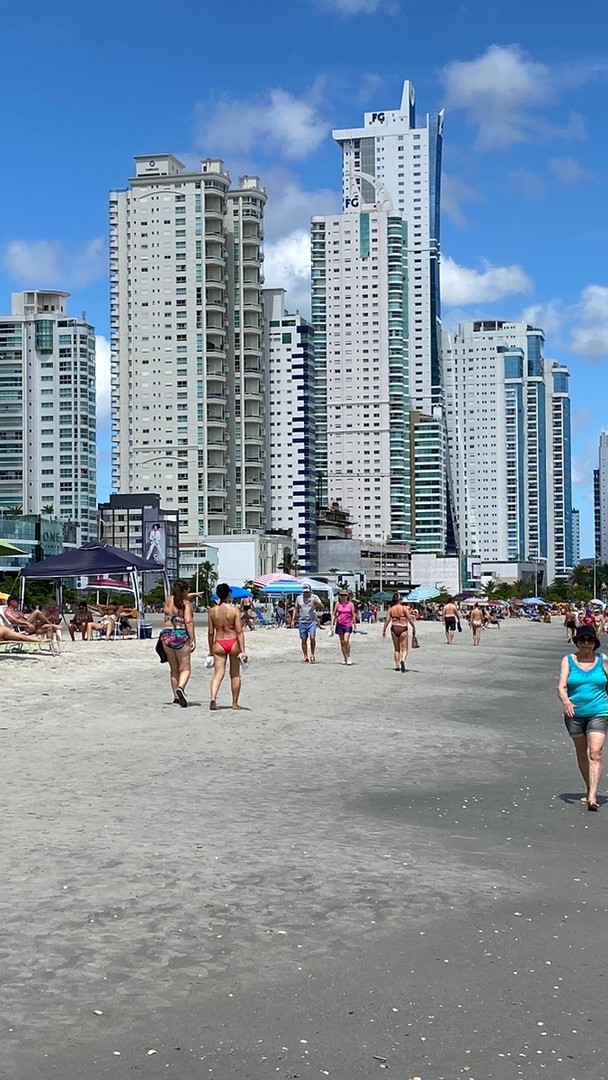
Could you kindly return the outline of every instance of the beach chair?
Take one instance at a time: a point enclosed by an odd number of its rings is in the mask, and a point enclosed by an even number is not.
[[[267,628],[274,628],[275,624],[266,619],[264,615],[260,609],[254,607],[254,613],[262,627]]]
[[[60,638],[54,634],[49,637],[40,637],[39,641],[35,643],[34,642],[14,640],[0,640],[0,651],[6,653],[44,653],[56,656],[61,655],[61,645]],[[14,631],[15,628],[5,616],[6,605],[0,606],[0,625]],[[33,636],[23,631],[24,637]]]

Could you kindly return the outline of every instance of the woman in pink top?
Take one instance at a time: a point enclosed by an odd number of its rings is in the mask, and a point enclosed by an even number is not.
[[[339,593],[339,597],[333,612],[333,629],[339,637],[343,664],[352,667],[350,639],[351,635],[355,631],[356,621],[356,612],[348,590],[342,589]]]

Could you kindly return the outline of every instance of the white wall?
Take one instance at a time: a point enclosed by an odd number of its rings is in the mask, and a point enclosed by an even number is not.
[[[457,594],[461,590],[460,575],[460,560],[456,557],[444,557],[421,553],[412,553],[411,560],[411,580],[413,586],[420,585],[430,587],[444,587],[447,593],[451,595]]]
[[[218,551],[218,583],[225,582],[232,585],[238,585],[257,576],[256,555],[256,543],[253,539],[235,541],[217,540],[214,544]]]

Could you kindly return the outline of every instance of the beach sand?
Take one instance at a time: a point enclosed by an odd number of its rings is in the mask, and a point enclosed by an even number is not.
[[[231,712],[228,679],[221,689],[218,712],[209,713],[204,630],[200,632],[187,711],[171,705],[167,665],[159,665],[153,642],[66,643],[63,656],[0,656],[5,704],[2,723],[3,841],[1,849],[3,1073],[12,1080],[89,1080],[136,1075],[265,1079],[325,1075],[351,1080],[388,1066],[399,1079],[548,1077],[557,1080],[604,1076],[607,1042],[598,976],[606,971],[595,934],[604,935],[608,808],[596,816],[583,813],[574,760],[555,696],[557,669],[566,645],[561,627],[516,622],[484,632],[481,648],[472,648],[468,628],[447,648],[440,623],[419,625],[420,649],[410,654],[407,674],[394,673],[390,643],[380,641],[381,626],[354,638],[352,668],[340,665],[338,641],[321,632],[316,667],[301,664],[296,632],[259,629],[247,635],[251,666],[243,680],[242,713]]]

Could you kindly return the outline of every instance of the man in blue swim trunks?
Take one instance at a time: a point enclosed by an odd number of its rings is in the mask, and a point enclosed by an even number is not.
[[[316,610],[323,610],[323,604],[319,597],[312,593],[310,583],[304,581],[302,594],[297,597],[293,613],[292,628],[297,623],[299,631],[303,656],[303,663],[316,663],[316,658],[315,652],[316,648],[317,619]],[[307,649],[310,641],[310,657]]]

